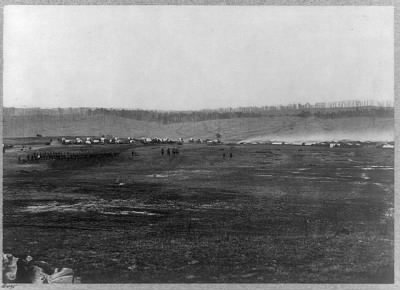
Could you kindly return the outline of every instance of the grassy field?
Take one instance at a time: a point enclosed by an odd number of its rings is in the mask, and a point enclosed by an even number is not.
[[[313,117],[284,116],[278,116],[251,118],[239,118],[165,124],[154,122],[148,122],[113,116],[104,117],[94,116],[83,119],[71,120],[67,119],[57,120],[26,118],[16,118],[4,120],[4,136],[10,137],[43,135],[44,136],[99,136],[108,134],[121,137],[126,136],[143,137],[167,137],[175,139],[181,137],[187,139],[192,137],[197,138],[215,138],[216,133],[220,133],[224,141],[236,142],[250,138],[255,139],[290,141],[299,140],[325,141],[335,139],[365,140],[378,141],[393,140],[394,124],[394,118],[382,117],[364,116],[328,119]]]
[[[253,145],[226,145],[214,146],[186,144],[180,147],[180,154],[174,157],[160,156],[160,146],[103,145],[90,147],[90,151],[117,151],[121,154],[112,160],[44,161],[23,164],[17,162],[18,148],[8,149],[4,156],[4,221],[3,244],[4,252],[27,254],[56,266],[71,267],[80,275],[83,283],[199,282],[294,283],[393,283],[393,265],[394,151],[375,148],[326,148],[295,146]],[[32,150],[53,151],[86,151],[89,147],[33,145]]]

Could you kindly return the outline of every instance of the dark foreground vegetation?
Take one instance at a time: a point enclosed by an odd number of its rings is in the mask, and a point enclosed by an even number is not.
[[[393,149],[369,148],[334,148],[279,145],[222,145],[186,144],[179,147],[179,155],[161,156],[160,149],[169,145],[108,145],[90,147],[93,152],[117,152],[116,157],[107,159],[49,160],[27,163],[18,163],[16,145],[4,154],[3,210],[3,252],[26,254],[54,265],[72,268],[84,283],[198,282],[301,283],[393,283],[393,222],[394,192]],[[33,151],[80,151],[80,146],[57,146],[42,148],[38,145],[32,145]]]

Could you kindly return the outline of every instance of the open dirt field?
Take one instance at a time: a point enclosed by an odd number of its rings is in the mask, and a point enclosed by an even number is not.
[[[18,163],[18,147],[7,150],[4,156],[4,179],[3,183],[4,217],[3,247],[5,252],[28,254],[53,265],[73,268],[85,283],[233,282],[260,283],[294,282],[303,283],[393,283],[393,255],[394,151],[376,148],[329,148],[282,145],[223,145],[213,146],[190,144],[179,146],[180,153],[175,156],[161,156],[160,149],[174,146],[163,145],[43,146],[35,144],[31,150],[60,152],[103,151],[121,152],[118,157],[106,159],[80,160],[53,160]]]

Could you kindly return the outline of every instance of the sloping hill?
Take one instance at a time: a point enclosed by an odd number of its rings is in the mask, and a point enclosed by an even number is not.
[[[263,141],[268,140],[295,141],[303,141],[336,140],[343,139],[380,141],[393,140],[394,136],[394,119],[389,117],[372,117],[364,116],[332,118],[320,118],[313,116],[306,117],[292,116],[279,116],[248,118],[238,118],[164,124],[160,122],[147,122],[116,116],[95,116],[84,118],[55,118],[48,116],[37,118],[18,116],[10,118],[4,118],[3,131],[5,137],[26,137],[38,134],[45,136],[95,136],[99,135],[130,136],[136,137],[147,136],[175,138],[179,137],[188,138],[215,138],[215,133],[221,133],[223,141],[237,142],[243,140]]]

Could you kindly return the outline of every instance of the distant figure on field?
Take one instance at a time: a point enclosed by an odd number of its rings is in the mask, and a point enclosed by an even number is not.
[[[132,158],[134,157],[134,151],[131,152]]]
[[[169,157],[171,153],[170,151],[170,148],[167,148],[167,153]]]
[[[232,151],[230,154],[230,158],[234,157],[233,156]]]
[[[226,156],[224,151],[223,155],[223,159],[225,159],[225,155]]]
[[[161,148],[161,154],[163,157],[164,153],[164,148]]]

